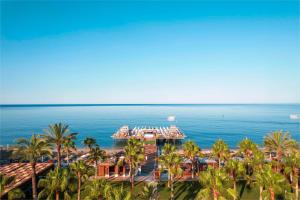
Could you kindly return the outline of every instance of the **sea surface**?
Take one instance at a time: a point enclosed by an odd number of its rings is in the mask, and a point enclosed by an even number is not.
[[[147,104],[143,105],[114,105],[34,105],[18,106],[14,105],[6,106],[4,105],[0,106],[0,145],[4,146],[13,144],[16,138],[23,137],[29,137],[34,133],[43,133],[49,124],[62,122],[70,125],[71,132],[79,132],[77,143],[78,146],[82,146],[82,140],[86,137],[94,137],[102,147],[113,147],[114,142],[111,136],[116,130],[123,125],[129,125],[132,129],[135,126],[153,126],[157,127],[162,126],[176,125],[186,134],[187,138],[195,141],[199,144],[201,148],[210,148],[214,141],[220,138],[226,141],[231,148],[235,148],[240,140],[247,137],[253,140],[259,144],[263,144],[263,139],[265,135],[273,131],[278,130],[288,131],[293,138],[300,142],[300,120],[290,119],[290,114],[300,114],[300,104],[261,105],[219,105],[202,104],[200,105],[151,105]],[[175,116],[176,120],[172,122],[167,121],[168,116]]]

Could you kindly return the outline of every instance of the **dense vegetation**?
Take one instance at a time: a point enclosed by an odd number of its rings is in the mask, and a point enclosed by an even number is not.
[[[212,147],[209,158],[217,161],[217,165],[199,173],[196,169],[196,159],[203,156],[200,148],[194,141],[186,141],[183,145],[184,156],[180,155],[175,146],[166,143],[158,159],[159,169],[168,172],[168,183],[161,182],[139,183],[134,182],[135,173],[140,164],[145,160],[143,142],[135,139],[129,139],[125,151],[125,160],[130,169],[130,186],[125,182],[115,183],[96,178],[97,172],[95,166],[106,159],[105,151],[100,148],[95,139],[87,138],[82,142],[88,149],[89,153],[86,160],[77,160],[71,163],[69,157],[72,151],[76,151],[75,141],[77,133],[71,133],[67,124],[51,124],[44,134],[34,135],[30,139],[21,138],[17,140],[17,148],[14,155],[31,163],[32,173],[32,196],[25,198],[40,199],[88,199],[106,199],[110,200],[143,199],[179,199],[182,193],[190,193],[188,199],[211,199],[215,200],[228,199],[236,200],[242,198],[241,186],[254,189],[258,188],[258,195],[259,200],[268,199],[272,200],[279,199],[290,199],[295,200],[299,199],[298,189],[300,161],[299,144],[286,133],[280,131],[272,132],[264,138],[264,146],[260,147],[251,140],[246,138],[239,143],[237,152],[231,152],[227,144],[222,140],[217,140]],[[43,178],[37,181],[35,167],[43,156],[50,156],[57,160],[56,167]],[[182,174],[181,164],[185,159],[191,160],[192,169],[192,178],[198,177],[198,181],[184,182],[179,181]],[[24,193],[18,188],[8,193],[9,199],[24,199]],[[13,178],[0,175],[1,194],[5,186],[13,183]],[[68,161],[66,166],[62,166],[62,156]]]

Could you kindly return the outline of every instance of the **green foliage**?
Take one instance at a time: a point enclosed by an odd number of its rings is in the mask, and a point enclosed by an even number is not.
[[[63,169],[56,167],[55,169],[50,171],[46,176],[45,178],[39,180],[38,184],[38,188],[42,188],[39,194],[38,195],[38,199],[46,199],[48,200],[53,199],[57,194],[61,198],[66,200],[70,200],[72,198],[72,194],[74,194],[76,190],[77,185],[76,184],[76,178],[74,174],[70,172],[71,171],[67,168],[63,168]]]
[[[264,145],[267,151],[272,152],[276,152],[276,156],[279,162],[280,160],[281,162],[282,156],[286,156],[287,154],[291,152],[296,148],[297,148],[297,142],[291,138],[288,132],[283,133],[282,131],[275,131],[270,134],[266,136],[264,141]]]
[[[61,165],[61,152],[64,142],[68,139],[72,140],[71,141],[76,139],[76,137],[77,133],[71,133],[69,129],[69,126],[61,123],[57,123],[59,124],[53,124],[48,126],[48,130],[47,128],[45,131],[46,134],[44,136],[47,141],[48,142],[56,146],[57,154],[58,167],[62,166]]]
[[[25,194],[21,189],[17,188],[15,189],[14,189],[8,192],[8,200],[12,200],[25,199]]]
[[[197,195],[196,199],[202,200],[205,199],[209,200],[210,199],[221,199],[236,198],[237,195],[235,191],[231,189],[231,183],[230,179],[227,175],[223,169],[216,169],[209,167],[207,171],[200,173],[199,178],[200,184],[202,185],[203,189],[201,189]]]
[[[84,192],[84,200],[97,200],[104,197],[105,193],[107,187],[110,187],[108,182],[104,179],[96,179],[85,182],[85,183],[83,187],[84,189],[83,194]]]
[[[141,162],[144,161],[145,156],[144,155],[144,150],[143,143],[137,139],[131,138],[127,141],[127,144],[124,149],[125,151],[125,159],[128,164],[129,164],[130,170],[130,180],[132,184],[132,189],[134,186],[134,173]]]
[[[123,188],[125,187],[121,186],[113,186],[110,184],[105,187],[104,194],[105,199],[110,200],[130,200],[132,199],[132,195],[131,192]]]
[[[14,183],[15,179],[15,177],[9,177],[2,174],[0,174],[0,198],[1,196],[4,191],[6,187]]]
[[[154,200],[158,199],[158,193],[157,189],[158,185],[156,182],[150,182],[146,184],[145,184],[142,189],[139,193],[138,195],[139,199],[146,200]]]
[[[176,176],[181,176],[183,171],[180,166],[183,160],[181,156],[176,152],[176,147],[174,146],[169,146],[169,144],[165,144],[165,145],[163,148],[163,153],[159,158],[159,163],[162,168],[162,169],[166,169],[168,172],[168,186],[171,190],[170,195],[170,199],[173,199],[174,191],[174,187],[173,189],[174,184],[174,180]]]
[[[285,178],[282,174],[278,173],[273,170],[271,165],[267,164],[263,166],[264,167],[260,170],[255,172],[255,184],[262,187],[263,191],[262,190],[262,195],[264,198],[265,199],[272,199],[272,193],[277,194],[283,194],[284,191],[288,189],[288,185]]]
[[[41,157],[47,155],[51,155],[51,149],[49,145],[46,140],[40,137],[40,135],[33,134],[31,138],[29,139],[21,138],[17,139],[17,148],[13,155],[15,155],[23,160],[27,160],[32,163],[36,163]]]
[[[221,161],[226,161],[224,160],[228,159],[229,155],[230,151],[229,153],[229,149],[228,145],[222,140],[220,139],[216,141],[214,145],[213,143],[212,150],[212,155],[216,158],[218,159],[219,169],[221,166]]]
[[[92,147],[96,145],[96,139],[90,137],[86,137],[86,138],[83,142],[84,146],[88,147],[91,151]]]

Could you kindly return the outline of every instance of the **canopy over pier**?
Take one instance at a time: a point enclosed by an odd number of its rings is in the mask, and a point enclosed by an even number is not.
[[[120,128],[117,132],[112,135],[112,138],[117,139],[126,139],[133,138],[145,140],[151,140],[170,139],[172,140],[177,139],[183,139],[186,137],[185,134],[180,131],[175,125],[171,125],[170,127],[135,127],[132,129],[128,128],[130,127],[126,125]]]

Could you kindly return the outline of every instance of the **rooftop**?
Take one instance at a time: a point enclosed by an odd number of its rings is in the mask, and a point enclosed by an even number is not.
[[[183,139],[186,137],[185,134],[180,131],[176,126],[172,125],[169,127],[135,127],[132,129],[128,128],[130,127],[126,125],[124,126],[123,126],[115,133],[111,136],[115,139],[126,139],[133,138],[150,140],[153,139]]]
[[[4,195],[11,190],[20,186],[31,179],[31,164],[29,163],[9,163],[11,164],[7,164],[0,166],[0,174],[2,174],[9,177],[15,177],[15,181],[10,185],[7,188],[6,186],[2,195]],[[36,173],[39,174],[53,166],[53,163],[37,163],[36,166]]]

